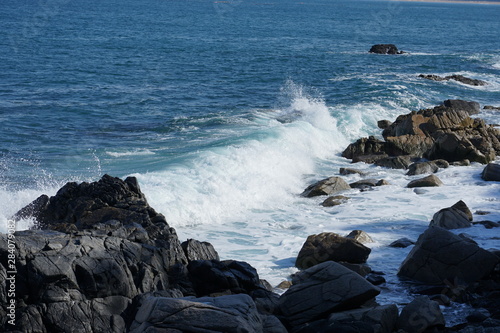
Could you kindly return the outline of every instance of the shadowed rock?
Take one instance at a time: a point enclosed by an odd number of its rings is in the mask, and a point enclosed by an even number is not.
[[[209,297],[186,299],[181,299],[161,297],[151,297],[145,300],[139,309],[136,315],[130,331],[131,333],[154,332],[172,332],[172,330],[182,332],[232,332],[236,333],[243,332],[263,332],[263,319],[259,316],[256,305],[248,295],[241,294],[239,295],[233,295],[217,297]]]
[[[194,239],[190,239],[180,244],[182,247],[186,255],[188,261],[201,260],[220,260],[219,256],[217,252],[211,244],[207,242],[200,242]]]
[[[426,296],[419,296],[403,308],[398,320],[398,328],[406,332],[420,333],[432,328],[444,328],[446,324],[445,319],[437,302],[431,300]]]
[[[497,256],[481,248],[477,245],[462,238],[444,229],[437,227],[429,227],[419,238],[399,269],[398,276],[409,278],[427,284],[442,284],[455,282],[469,284],[478,280],[490,273],[500,260]]]
[[[372,285],[359,275],[337,263],[329,261],[320,264],[298,273],[293,278],[293,284],[280,298],[280,308],[285,319],[291,327],[296,327],[307,322],[318,319],[325,318],[332,312],[347,310],[355,308],[376,296],[380,293],[380,289]]]
[[[482,179],[488,181],[500,181],[500,164],[490,163],[483,169],[481,176]]]

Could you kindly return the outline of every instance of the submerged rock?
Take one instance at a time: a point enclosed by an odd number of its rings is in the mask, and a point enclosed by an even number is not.
[[[339,192],[351,189],[348,183],[340,177],[329,177],[331,178],[324,179],[307,187],[301,195],[305,197],[311,197],[325,195],[330,195]]]
[[[469,78],[462,75],[456,74],[448,76],[443,77],[436,75],[430,74],[424,75],[426,74],[420,74],[418,77],[430,80],[437,81],[443,81],[454,80],[468,85],[477,86],[484,86],[488,84],[487,82],[482,80]]]
[[[348,197],[340,195],[335,195],[337,196],[331,196],[324,200],[321,204],[324,207],[331,207],[340,205],[346,203],[349,199],[350,201],[350,197]]]

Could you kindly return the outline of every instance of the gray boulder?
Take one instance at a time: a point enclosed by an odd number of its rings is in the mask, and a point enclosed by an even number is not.
[[[408,333],[420,333],[432,328],[438,328],[443,329],[446,324],[445,319],[437,302],[431,300],[426,296],[419,296],[403,308],[398,320],[398,328]]]
[[[429,162],[419,162],[411,164],[408,169],[407,175],[408,175],[431,174],[436,172],[440,169],[439,168],[437,164],[431,161],[427,161]]]
[[[340,205],[346,203],[349,199],[350,201],[350,197],[348,197],[340,195],[335,195],[337,196],[331,196],[324,200],[321,204],[324,207],[331,207]]]
[[[371,251],[372,250],[355,240],[350,238],[343,237],[335,233],[322,233],[315,235],[310,235],[300,250],[295,263],[296,267],[301,269],[305,269],[326,261],[340,261],[352,263],[365,263]]]
[[[301,195],[305,197],[311,197],[325,195],[330,195],[339,192],[351,189],[348,183],[340,177],[329,177],[331,178],[324,179],[311,185],[307,187]]]
[[[415,245],[401,265],[397,276],[399,276],[412,279],[427,284],[442,284],[451,283],[470,284],[489,274],[499,262],[500,260],[497,256],[462,238],[442,228],[436,227],[429,227],[419,238]]]
[[[339,171],[340,174],[343,175],[358,174],[362,176],[365,176],[366,174],[366,172],[357,169],[349,168],[340,168]]]
[[[406,155],[401,156],[391,157],[386,157],[379,159],[374,162],[375,165],[388,168],[395,169],[407,169],[411,163],[411,157]]]
[[[217,252],[211,244],[207,242],[201,242],[194,239],[190,239],[181,243],[182,250],[183,249],[188,261],[201,260],[220,260],[219,256]]]
[[[345,237],[353,239],[362,244],[372,243],[374,242],[372,238],[365,232],[361,230],[353,230]]]
[[[392,333],[396,328],[398,317],[398,309],[396,305],[393,304],[389,305],[385,305],[368,308],[363,308],[341,312],[331,314],[328,319],[328,328],[333,329],[336,325],[354,322],[362,322],[368,324],[372,329],[372,333]]]
[[[435,175],[432,175],[419,179],[414,180],[409,183],[408,183],[407,187],[409,188],[424,187],[433,187],[442,186],[443,184],[440,179],[436,176]]]
[[[415,242],[405,237],[406,238],[401,238],[389,244],[389,247],[401,248],[405,248],[407,247],[415,244]]]
[[[486,181],[500,181],[500,164],[493,163],[489,163],[483,170],[481,176],[482,179]]]
[[[450,229],[467,228],[472,226],[471,222],[466,214],[460,210],[452,207],[442,209],[436,213],[434,215],[429,225],[430,226],[435,226],[440,227],[446,229]]]
[[[444,106],[451,108],[455,110],[466,111],[469,115],[473,115],[481,113],[480,112],[480,104],[476,102],[472,101],[457,100],[453,100],[449,99],[444,101]],[[453,79],[464,78],[463,76],[459,75],[449,76]],[[474,81],[474,80],[469,79],[469,80]]]
[[[237,295],[232,295],[216,297],[190,298],[181,299],[162,297],[151,297],[145,300],[139,308],[130,329],[130,333],[141,333],[154,328],[158,330],[178,330],[182,332],[232,332],[236,333],[243,332],[263,332],[263,321],[257,310],[255,303],[248,295],[242,294]]]
[[[341,311],[356,308],[376,296],[380,293],[380,289],[367,282],[363,277],[335,262],[329,261],[320,264],[298,273],[293,278],[293,284],[280,298],[280,309],[285,319],[292,328],[314,320],[325,318],[333,312]]]

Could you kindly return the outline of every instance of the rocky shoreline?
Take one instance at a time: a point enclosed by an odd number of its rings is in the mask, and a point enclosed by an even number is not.
[[[135,178],[120,179],[106,175],[94,183],[67,183],[52,197],[43,195],[18,212],[14,219],[32,218],[37,221],[35,229],[0,235],[0,329],[4,331],[33,332],[495,332],[500,328],[500,249],[484,250],[465,234],[456,235],[448,230],[469,227],[475,222],[467,205],[462,200],[435,213],[431,222],[415,243],[407,239],[396,240],[390,247],[414,246],[401,264],[398,275],[415,299],[401,309],[395,304],[377,304],[376,297],[385,281],[384,274],[365,264],[370,254],[370,236],[358,230],[346,236],[326,232],[308,237],[298,255],[296,265],[301,271],[293,276],[281,295],[265,281],[260,279],[257,271],[246,262],[220,259],[212,244],[192,239],[181,242],[164,217],[149,205]],[[500,134],[497,128],[470,116],[479,113],[478,103],[449,100],[442,105],[400,116],[394,122],[380,121],[384,140],[373,137],[359,139],[343,152],[345,158],[389,167],[407,169],[409,174],[428,175],[407,187],[440,186],[434,172],[451,164],[466,165],[472,161],[486,164],[481,177],[487,181],[500,181],[500,165],[493,163],[500,150]],[[324,206],[343,204],[350,198],[341,196],[342,192],[354,188],[361,191],[388,184],[384,180],[368,179],[348,185],[342,177],[333,176],[311,185],[301,194],[306,197],[325,196]],[[440,307],[454,302],[464,303],[478,309],[462,323],[448,328]],[[9,281],[9,241],[15,238],[15,298],[6,292]],[[339,174],[362,173],[355,169],[343,169]],[[498,227],[498,222],[483,223],[486,228]],[[15,326],[8,323],[14,316]],[[13,298],[15,307],[9,306]]]

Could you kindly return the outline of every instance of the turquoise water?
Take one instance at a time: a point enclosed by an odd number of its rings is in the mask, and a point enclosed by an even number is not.
[[[388,272],[389,290],[399,289],[396,279],[391,277],[406,254],[384,247],[398,237],[418,237],[436,211],[462,199],[474,210],[491,211],[487,219],[500,219],[498,184],[483,183],[478,176],[483,166],[447,169],[439,174],[446,186],[418,195],[404,187],[411,178],[399,170],[389,170],[367,165],[355,166],[371,173],[370,177],[388,179],[393,185],[374,191],[348,194],[354,198],[346,205],[333,209],[320,208],[318,200],[298,197],[310,182],[339,173],[337,168],[351,166],[339,153],[351,142],[362,136],[381,135],[375,124],[380,119],[394,120],[398,114],[433,106],[450,97],[476,101],[483,105],[500,105],[500,6],[488,5],[346,0],[278,1],[52,0],[41,2],[1,0],[0,13],[0,232],[11,215],[42,193],[52,194],[67,181],[96,181],[104,172],[118,177],[136,175],[152,207],[163,213],[182,238],[196,238],[212,242],[224,258],[245,260],[257,267],[261,275],[276,284],[294,271],[293,260],[307,235],[324,231],[346,233],[358,227],[368,231],[376,241],[370,260],[375,269]],[[485,87],[470,87],[454,81],[434,82],[417,78],[419,73],[442,75],[460,74],[489,82]],[[375,43],[394,43],[408,54],[394,56],[368,54],[369,48]],[[470,231],[484,247],[498,246],[490,239],[499,233],[474,227]],[[499,113],[484,111],[480,116],[493,123],[500,123]],[[402,296],[389,293],[387,298],[398,302]],[[30,227],[30,220],[18,224],[19,229]],[[347,181],[359,180],[353,174]]]

